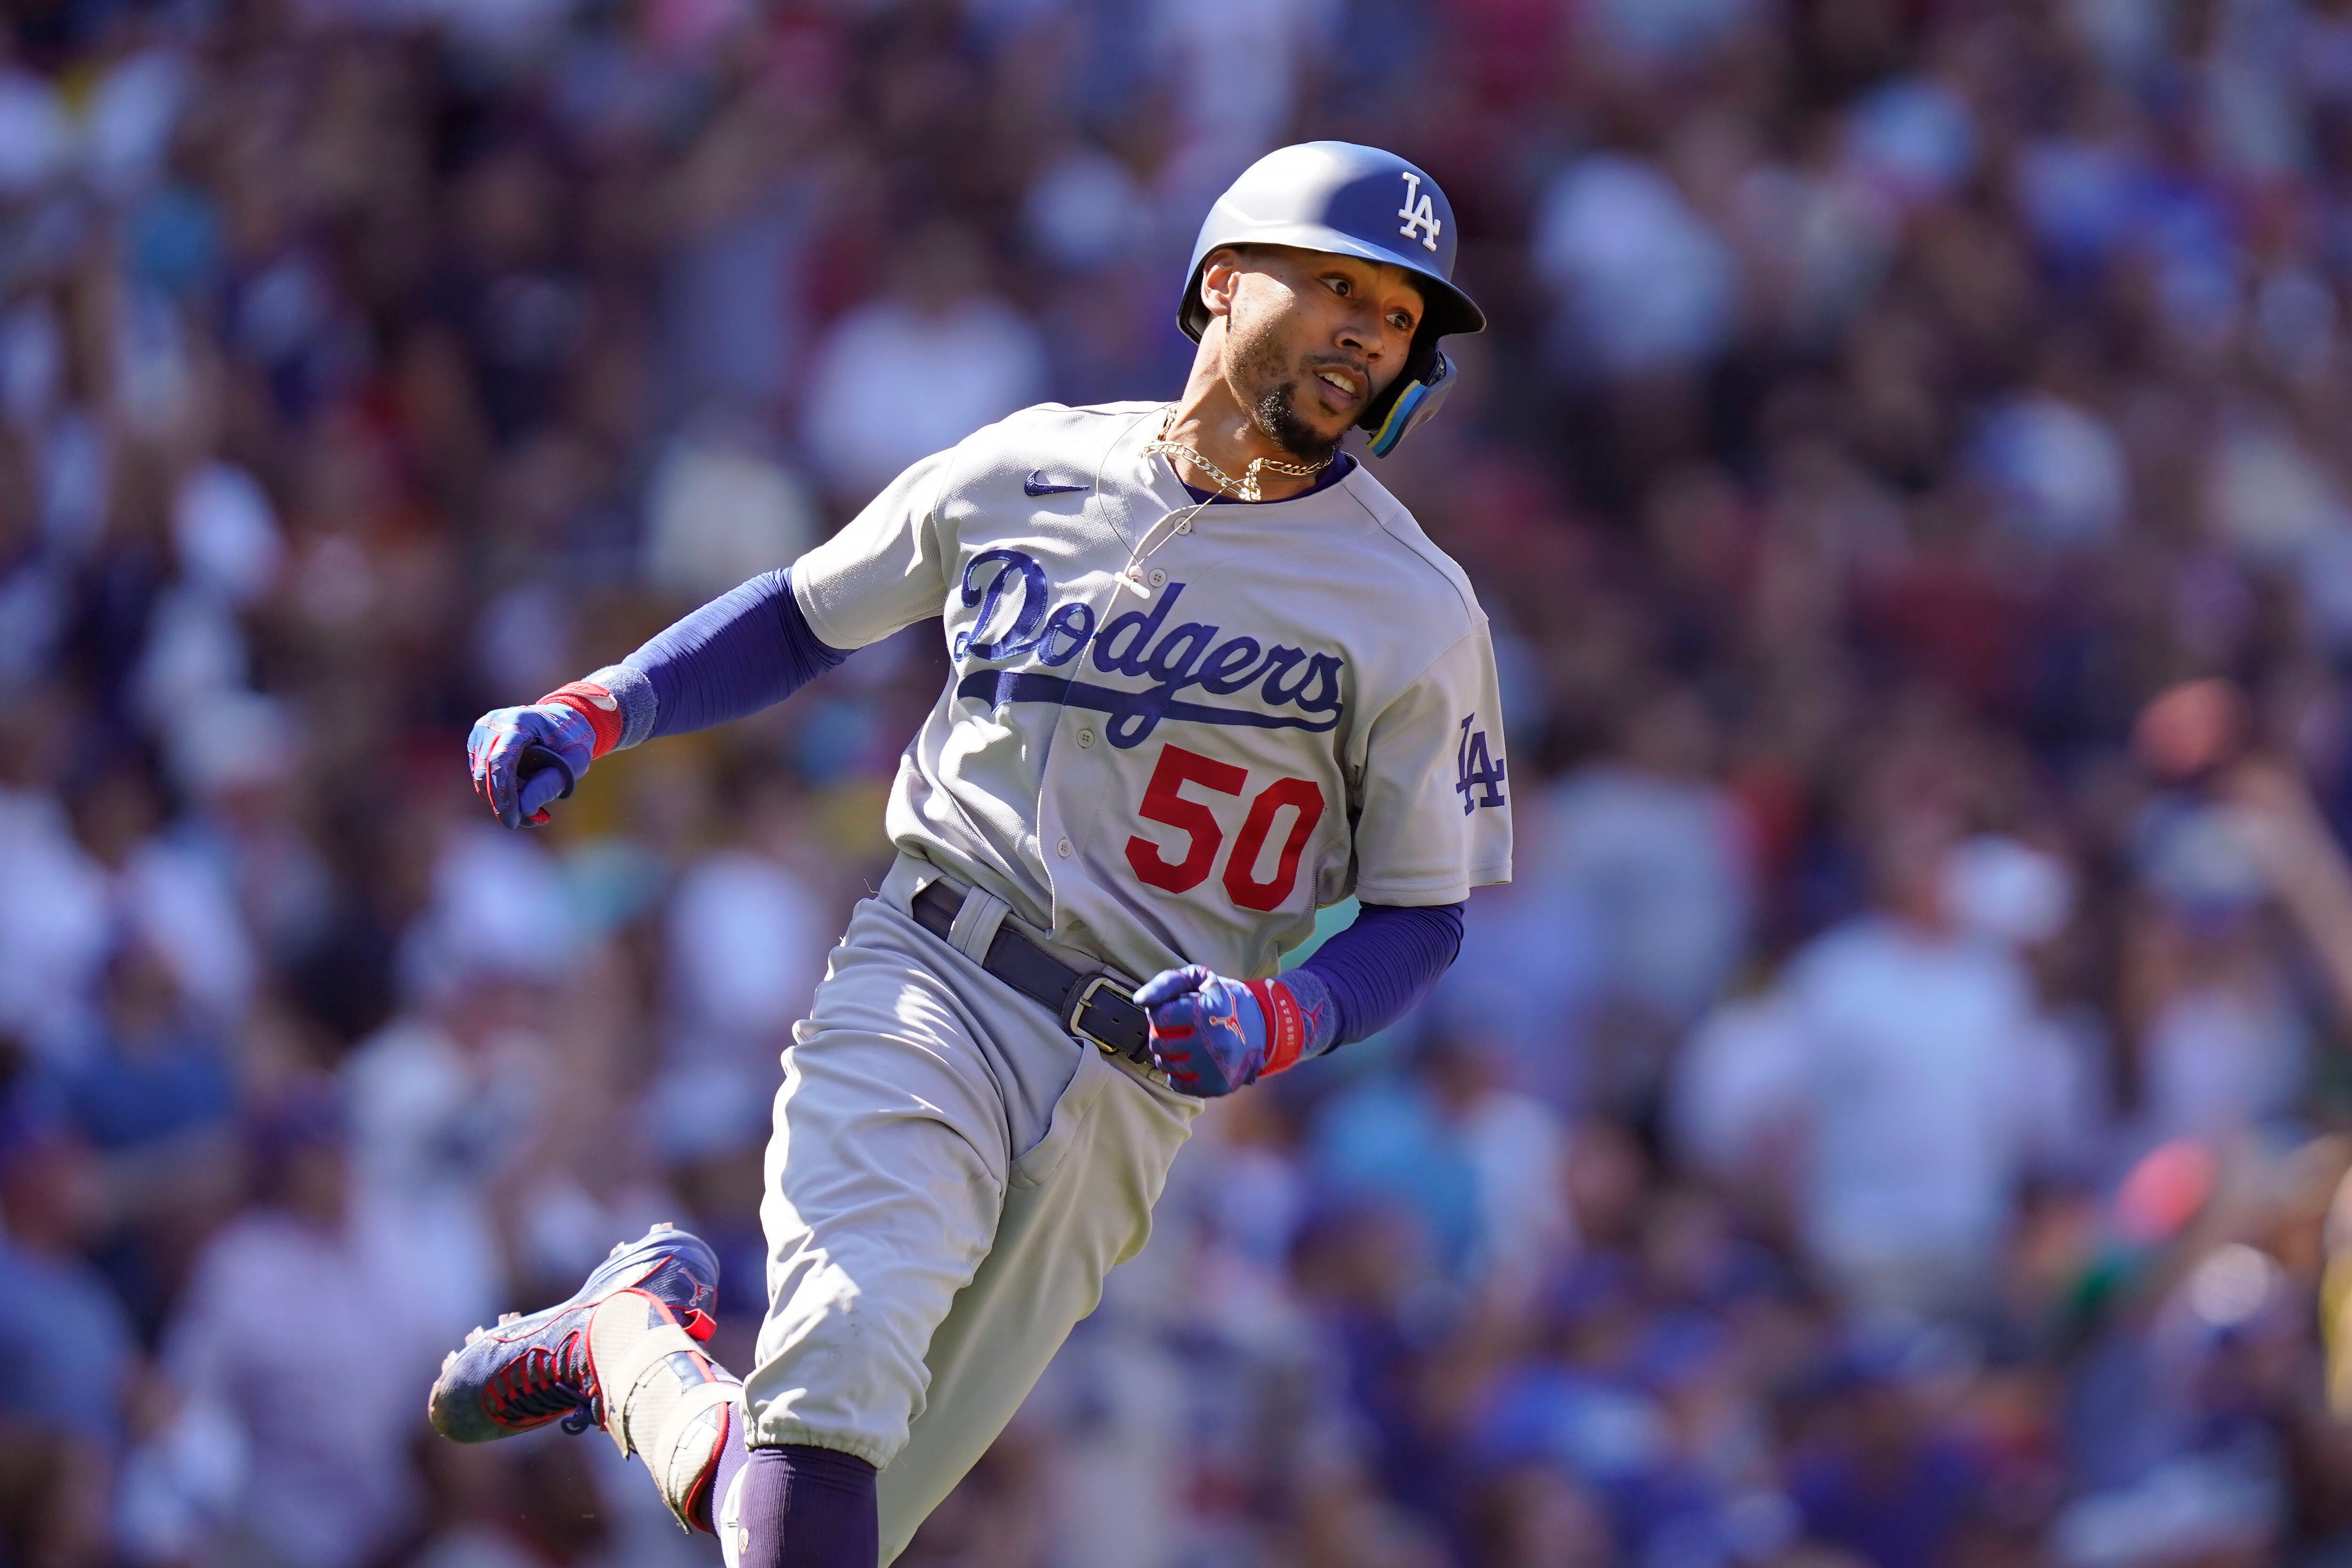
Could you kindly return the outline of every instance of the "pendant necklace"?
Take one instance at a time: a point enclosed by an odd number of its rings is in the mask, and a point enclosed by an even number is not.
[[[1334,460],[1329,457],[1310,465],[1262,457],[1252,458],[1238,481],[1188,445],[1166,438],[1177,409],[1171,404],[1162,419],[1158,436],[1144,447],[1145,454],[1180,457],[1214,481],[1219,491],[1249,504],[1262,501],[1261,472],[1288,478],[1311,479]],[[1167,538],[1191,531],[1193,519],[1215,499],[1212,497],[1181,510],[1165,513],[1139,541],[1118,577],[1119,584],[1149,597],[1140,565],[1167,541],[1165,537],[1153,542],[1162,525],[1175,521]]]

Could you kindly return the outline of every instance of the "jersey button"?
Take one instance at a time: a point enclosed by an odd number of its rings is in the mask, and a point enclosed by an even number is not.
[[[1056,846],[1056,853],[1059,858],[1066,858],[1070,857],[1073,851],[1072,842],[1066,837],[1059,839]]]
[[[1076,743],[1082,748],[1090,748],[1095,742],[1095,732],[1089,728],[1079,730],[1076,736]]]
[[[1153,569],[1149,574],[1148,581],[1150,587],[1155,590],[1164,586],[1168,579],[1168,573],[1162,569]]]

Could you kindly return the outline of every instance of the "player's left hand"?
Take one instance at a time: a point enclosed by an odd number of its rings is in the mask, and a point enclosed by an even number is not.
[[[1304,1039],[1297,1005],[1278,981],[1241,982],[1222,976],[1201,965],[1162,972],[1136,991],[1135,1001],[1148,1012],[1153,1060],[1180,1091],[1205,1098],[1223,1096],[1297,1061]]]

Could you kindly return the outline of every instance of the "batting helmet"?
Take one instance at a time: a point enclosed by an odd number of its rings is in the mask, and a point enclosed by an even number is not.
[[[1447,333],[1484,331],[1484,313],[1451,279],[1457,248],[1454,216],[1444,194],[1427,174],[1402,158],[1378,149],[1339,142],[1316,142],[1278,149],[1253,163],[1213,205],[1198,235],[1178,320],[1186,335],[1198,342],[1211,316],[1199,292],[1205,258],[1219,247],[1265,244],[1345,255],[1392,265],[1413,274],[1424,297],[1423,315],[1402,371],[1356,422],[1370,433],[1370,450],[1384,457],[1433,413],[1452,387],[1456,371],[1437,341]]]

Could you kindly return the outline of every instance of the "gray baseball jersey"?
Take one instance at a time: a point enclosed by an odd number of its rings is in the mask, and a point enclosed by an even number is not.
[[[798,604],[821,640],[847,650],[941,615],[954,673],[902,761],[886,821],[898,847],[1004,900],[1017,917],[1138,978],[1189,962],[1244,978],[1265,975],[1311,933],[1316,910],[1353,892],[1368,903],[1443,905],[1510,875],[1509,798],[1493,653],[1486,618],[1461,572],[1362,466],[1324,489],[1281,502],[1197,506],[1163,457],[1148,452],[1166,404],[1025,409],[908,470],[838,534],[799,559],[791,574]]]

